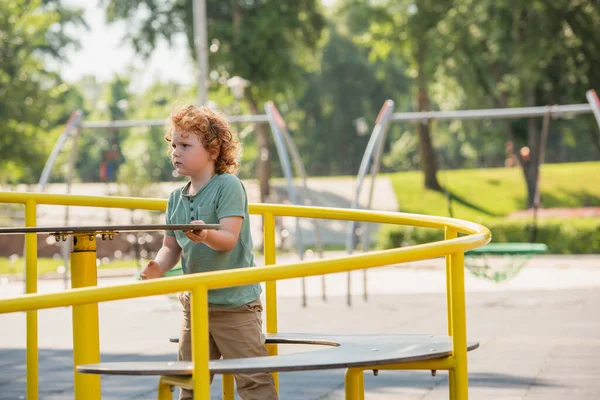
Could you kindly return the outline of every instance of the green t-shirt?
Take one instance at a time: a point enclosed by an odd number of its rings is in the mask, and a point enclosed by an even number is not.
[[[213,250],[203,243],[195,243],[188,239],[182,230],[166,231],[167,235],[174,236],[182,250],[182,265],[184,274],[250,267],[255,265],[252,250],[247,194],[242,183],[235,175],[227,174],[214,175],[194,196],[186,194],[189,183],[171,193],[167,207],[166,224],[185,224],[197,220],[201,220],[208,224],[217,224],[221,218],[236,216],[244,218],[237,243],[231,251],[225,252]],[[261,290],[260,284],[253,284],[227,288],[210,290],[208,294],[208,301],[211,306],[226,308],[236,308],[255,300],[260,296]]]

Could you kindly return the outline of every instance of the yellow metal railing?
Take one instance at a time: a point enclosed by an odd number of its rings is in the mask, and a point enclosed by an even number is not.
[[[192,291],[192,345],[194,368],[193,385],[196,399],[209,399],[208,340],[208,311],[207,290],[254,283],[266,282],[266,301],[267,333],[277,333],[276,280],[349,271],[445,256],[447,261],[447,301],[448,333],[452,338],[453,354],[445,359],[391,365],[381,369],[433,369],[450,370],[450,395],[452,399],[468,399],[468,391],[465,296],[464,291],[464,252],[488,243],[491,237],[489,230],[481,225],[456,219],[419,215],[358,210],[259,204],[251,204],[249,213],[263,215],[264,222],[265,267],[248,268],[191,275],[99,288],[79,288],[64,292],[49,294],[34,294],[37,290],[37,234],[26,234],[26,287],[28,295],[0,301],[0,313],[27,311],[27,399],[38,399],[38,361],[37,310],[57,307],[94,305],[97,319],[97,303],[108,301],[167,294],[183,291]],[[275,216],[347,220],[426,227],[445,230],[445,240],[403,248],[379,251],[331,259],[310,261],[276,266],[275,229]],[[165,210],[166,201],[160,200],[114,197],[101,197],[28,193],[0,192],[0,203],[19,203],[25,205],[26,226],[36,226],[36,206],[40,204],[158,210]],[[346,375],[347,398],[360,398],[363,385],[361,368],[350,368]],[[92,359],[100,355],[94,341],[78,341],[74,339],[74,354],[83,354]],[[99,381],[86,381],[86,398],[100,396]],[[77,326],[81,318],[89,318],[89,311],[85,316],[73,312],[73,324]],[[93,284],[95,277],[84,278],[83,286]],[[76,373],[76,400],[84,399],[77,392],[77,378],[83,374]],[[277,346],[271,346],[268,353],[277,355]],[[89,268],[96,268],[89,261],[79,260]],[[97,335],[98,328],[92,320],[91,325],[96,331],[88,334]],[[232,379],[225,380],[232,385]]]

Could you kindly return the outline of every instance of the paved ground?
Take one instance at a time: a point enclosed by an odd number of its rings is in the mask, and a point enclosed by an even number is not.
[[[544,256],[533,260],[527,268],[510,282],[495,284],[467,275],[468,337],[472,340],[480,340],[481,348],[469,354],[470,394],[472,399],[600,399],[600,381],[596,378],[600,370],[600,313],[597,308],[600,298],[600,257],[566,257]],[[321,301],[320,278],[307,279],[309,307],[300,306],[301,280],[280,281],[280,330],[290,332],[355,333],[445,333],[445,302],[442,259],[400,267],[389,267],[368,271],[369,300],[362,300],[362,274],[353,273],[353,307],[346,307],[346,274],[327,276],[328,301]],[[106,361],[127,360],[171,360],[175,358],[175,347],[166,339],[178,331],[180,313],[178,305],[168,296],[103,303],[100,308],[102,360]],[[40,311],[40,398],[51,400],[73,399],[70,308]],[[0,400],[25,399],[25,315],[21,314],[0,315]],[[420,399],[433,400],[447,398],[447,374],[440,372],[435,378],[426,372],[381,371],[378,378],[366,373],[366,399]],[[281,374],[281,399],[343,399],[343,370]],[[154,399],[156,379],[151,377],[137,379],[116,377],[103,378],[103,399]],[[5,280],[0,287],[0,298],[18,295],[22,290],[22,282]],[[40,292],[62,291],[62,280],[47,280],[40,282]],[[132,281],[131,276],[100,279],[102,286]],[[315,350],[302,347],[283,346],[281,352]],[[213,398],[218,399],[220,382],[214,382]]]

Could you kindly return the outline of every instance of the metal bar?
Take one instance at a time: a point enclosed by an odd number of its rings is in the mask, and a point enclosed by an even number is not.
[[[208,82],[208,49],[207,26],[206,4],[206,0],[193,0],[193,22],[194,44],[197,59],[198,89],[198,106],[206,106],[208,99],[207,80]]]
[[[75,400],[100,400],[101,388],[99,375],[85,374],[75,371],[78,365],[100,362],[99,335],[98,306],[96,302],[72,307],[73,350],[75,393]],[[90,238],[86,233],[73,236],[73,249],[71,255],[71,279],[73,288],[80,288],[97,286],[96,253],[96,242],[94,237]]]
[[[447,313],[448,335],[452,337],[453,331],[453,308],[452,301],[453,297],[452,286],[452,258],[451,254],[445,255],[446,267],[446,286],[447,308]],[[449,376],[448,380],[449,388],[449,396],[450,400],[455,400],[456,384],[456,376],[453,368],[449,370]],[[458,237],[457,231],[448,227],[445,227],[445,240],[450,240]]]
[[[278,333],[277,296],[277,281],[270,280],[265,282],[266,290],[266,333]],[[265,260],[265,266],[276,264],[275,224],[274,214],[268,212],[264,214],[264,235],[263,244]],[[267,349],[270,356],[278,354],[278,344],[267,345]],[[279,393],[279,386],[278,373],[274,372],[272,375],[274,379],[276,389]]]
[[[442,257],[451,252],[467,250],[487,244],[490,239],[490,232],[463,236],[456,239],[381,251],[375,251],[364,254],[270,266],[211,272],[206,274],[190,274],[182,276],[151,280],[129,284],[122,284],[106,287],[76,289],[64,292],[48,294],[37,294],[0,300],[0,313],[7,313],[59,307],[159,295],[187,291],[196,285],[204,285],[210,289],[214,289],[308,276],[342,272]],[[456,307],[453,302],[454,312]]]
[[[453,386],[453,390],[450,395],[450,399],[468,400],[468,369],[466,331],[466,309],[464,279],[464,252],[456,252],[451,255],[451,266],[452,278],[451,282],[452,288],[452,336],[453,355],[455,359],[455,365],[452,378],[454,381]]]
[[[347,368],[345,375],[345,400],[359,400],[360,398],[359,392],[360,388],[360,377],[363,373],[360,368]]]
[[[65,144],[67,139],[70,135],[72,129],[80,124],[83,113],[80,109],[71,114],[63,132],[55,144],[45,164],[38,183],[40,191],[44,191],[50,175],[51,171],[58,156]]]
[[[358,396],[359,400],[364,400],[364,371],[360,371],[360,372],[358,375]]]
[[[314,207],[253,203],[248,205],[250,214],[263,214],[268,212],[276,216],[284,216],[308,218],[319,218],[335,220],[352,220],[362,222],[385,223],[442,229],[446,226],[452,227],[460,233],[470,234],[487,232],[486,228],[478,224],[460,219],[416,214],[383,212],[367,210],[355,210],[326,207]],[[125,197],[88,196],[38,193],[0,192],[0,203],[15,203],[24,204],[30,200],[37,204],[58,205],[68,205],[96,207],[154,210],[165,211],[167,200],[148,199]]]
[[[364,370],[450,370],[454,368],[455,359],[451,356],[450,356],[445,358],[419,361],[415,361],[396,364],[388,364],[375,366],[365,367],[360,367]]]
[[[378,170],[383,144],[389,128],[390,116],[394,108],[394,102],[388,99],[382,107],[379,114],[363,155],[357,176],[356,184],[353,198],[351,202],[350,208],[355,209],[359,208],[360,196],[365,178],[370,164],[372,167],[371,188],[366,208],[370,208],[372,200],[372,196],[374,185],[374,180]],[[346,250],[348,254],[352,254],[354,250],[354,236],[357,224],[356,221],[350,221],[347,226],[346,241]],[[347,273],[347,305],[351,306],[352,302],[351,289],[351,273]],[[367,297],[366,282],[366,271],[363,276],[364,295],[365,301]],[[368,235],[368,228],[363,229],[362,235]]]
[[[32,310],[27,312],[26,317],[26,395],[27,399],[38,400],[38,389],[39,366],[38,361],[39,356],[38,337],[38,311]],[[37,293],[37,235],[33,233],[25,235],[25,266],[26,294],[32,294]],[[29,199],[25,204],[25,222],[26,226],[34,227],[37,223],[36,210],[37,206],[34,200]]]
[[[452,270],[451,255],[449,254],[445,256],[446,266],[446,284],[447,306],[447,315],[448,335],[451,336],[453,331],[452,324],[453,319],[452,316],[452,284],[451,286],[452,278]],[[457,231],[449,227],[445,227],[445,240],[454,239],[458,237]]]
[[[195,400],[210,400],[210,382],[209,359],[209,338],[208,323],[209,319],[208,308],[208,291],[206,287],[202,285],[198,285],[193,289],[191,297],[192,342],[192,358],[194,370],[194,380],[193,384]]]
[[[598,125],[600,128],[600,100],[595,90],[590,90],[586,92],[586,98],[587,98]]]
[[[268,118],[276,148],[287,185],[288,195],[290,202],[295,205],[301,205],[293,181],[294,178],[289,154],[282,131],[285,127],[284,122],[281,116],[275,108],[272,102],[265,103],[265,111]],[[295,233],[296,249],[301,262],[304,258],[304,248],[299,218],[296,218],[295,225]],[[305,281],[303,277],[302,288],[302,302],[303,306],[307,306],[307,301],[305,285]]]
[[[222,400],[234,400],[235,396],[234,387],[234,375],[230,374],[223,374],[222,377]]]
[[[120,128],[145,127],[165,127],[166,119],[156,119],[154,120],[126,120],[104,121],[96,121],[82,122],[80,125],[82,129],[97,129]],[[251,115],[231,116],[227,118],[228,122],[233,123],[267,123],[268,119],[266,115],[262,114],[255,115]]]
[[[178,386],[187,389],[193,390],[193,377],[187,376],[161,376],[159,381],[169,386]],[[168,400],[172,400],[172,395],[170,390]]]
[[[541,117],[549,113],[554,117],[591,113],[593,108],[588,104],[575,104],[573,105],[563,105],[516,108],[492,109],[459,110],[455,111],[406,112],[402,113],[394,113],[391,118],[392,121],[412,121],[435,120],[481,119],[485,118],[492,119],[504,119],[530,117]]]
[[[304,164],[300,156],[296,146],[287,129],[287,127],[283,118],[272,101],[269,101],[265,107],[267,111],[267,115],[272,117],[271,121],[279,120],[280,126],[274,124],[270,126],[272,131],[280,133],[284,139],[290,154],[294,166],[302,181],[302,185],[304,189],[304,199],[299,201],[299,203],[314,205],[314,200],[308,187],[307,182],[307,175]],[[314,230],[316,248],[320,258],[323,258],[323,247],[320,222],[318,219],[312,219]],[[306,305],[306,282],[303,278],[302,284],[303,304]],[[326,299],[325,282],[325,277],[322,277],[322,295],[324,300]],[[299,222],[297,219],[296,224],[296,230],[299,231]],[[303,254],[300,254],[300,259],[303,260]],[[299,248],[299,251],[304,249]]]
[[[159,380],[158,387],[158,400],[172,400],[171,384],[163,379],[162,375]]]
[[[66,193],[71,194],[71,189],[74,171],[76,168],[76,161],[78,157],[78,146],[81,128],[78,125],[72,138],[72,146],[66,182]],[[61,252],[65,268],[70,265],[71,242],[64,240],[61,247]],[[70,272],[68,268],[63,275],[63,283],[65,291],[69,289],[69,278]],[[65,207],[64,225],[67,226],[70,224],[69,215],[70,217],[70,207]]]
[[[171,230],[201,230],[206,229],[213,230],[222,228],[220,224],[171,224],[153,224],[149,225],[141,225],[87,226],[55,227],[26,227],[4,228],[0,228],[0,234],[35,233],[54,233],[58,234],[73,233],[95,233],[110,232],[114,233],[120,231],[148,231]]]
[[[373,160],[371,166],[371,176],[369,192],[366,209],[371,209],[375,185],[375,181],[380,169],[381,161],[382,156],[387,135],[389,131],[390,121],[390,117],[394,110],[395,104],[392,100],[387,100],[379,113],[376,123],[382,127],[380,136],[377,144],[374,149]],[[364,223],[361,236],[362,247],[361,251],[366,252],[370,250],[370,235],[371,223]],[[366,268],[363,272],[363,297],[366,302],[368,298],[367,283],[367,271]]]

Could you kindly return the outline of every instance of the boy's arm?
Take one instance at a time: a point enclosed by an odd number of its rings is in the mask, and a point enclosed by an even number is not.
[[[181,256],[181,248],[177,242],[176,237],[165,234],[163,241],[163,245],[156,255],[155,260],[159,265],[163,274],[168,271],[172,269],[178,262]]]
[[[177,242],[175,236],[172,236],[165,234],[162,247],[158,252],[154,260],[151,260],[140,274],[141,279],[152,279],[161,277],[165,273],[173,268],[178,262],[180,258],[182,249]]]
[[[196,243],[203,243],[214,250],[224,252],[231,251],[236,245],[241,230],[243,219],[242,217],[233,216],[222,218],[218,221],[222,228],[215,230],[185,231],[186,236],[192,241]],[[204,224],[204,221],[193,221],[192,224]]]

